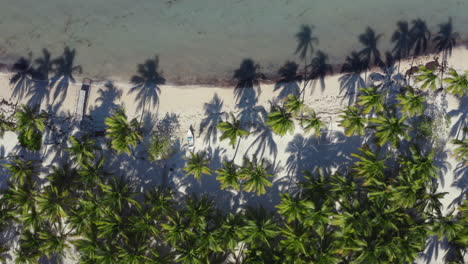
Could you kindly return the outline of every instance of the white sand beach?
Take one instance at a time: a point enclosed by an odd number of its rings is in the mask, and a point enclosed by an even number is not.
[[[143,121],[148,125],[167,116],[177,121],[179,125],[177,134],[180,141],[181,152],[169,160],[167,165],[174,170],[168,173],[167,184],[182,194],[191,192],[204,193],[214,196],[219,203],[227,203],[234,209],[246,204],[261,204],[273,207],[279,201],[278,193],[294,187],[294,175],[299,171],[321,167],[333,169],[350,161],[350,153],[357,152],[360,142],[356,137],[346,138],[338,124],[340,112],[349,102],[340,91],[340,73],[326,77],[323,90],[318,83],[312,88],[313,92],[305,96],[306,104],[313,108],[327,125],[319,139],[306,134],[297,125],[294,134],[280,137],[271,133],[256,131],[253,124],[249,136],[241,141],[235,160],[238,164],[242,163],[242,155],[255,155],[265,158],[274,164],[275,172],[274,184],[264,196],[245,195],[241,197],[236,193],[220,190],[219,184],[213,176],[204,176],[200,182],[196,182],[192,177],[188,178],[181,169],[185,162],[183,158],[186,154],[186,132],[192,125],[195,136],[195,151],[206,151],[212,158],[211,166],[215,169],[219,167],[222,159],[232,159],[236,150],[224,142],[219,142],[219,135],[213,127],[220,118],[226,119],[228,113],[238,114],[242,111],[250,111],[261,118],[264,111],[269,112],[271,102],[277,101],[280,90],[275,91],[275,83],[261,83],[256,91],[255,102],[251,105],[252,109],[240,109],[234,93],[234,87],[182,86],[161,85],[157,105],[146,111],[151,113],[151,117],[144,116]],[[109,81],[92,82],[86,113],[94,118],[95,125],[99,126],[112,109],[119,105],[124,106],[129,118],[138,117],[142,114],[137,107],[138,98],[128,90],[133,86],[129,83],[114,82],[109,87]],[[109,169],[119,174],[125,173],[127,177],[134,179],[142,185],[149,184],[156,185],[161,183],[162,164],[154,164],[146,160],[132,162],[132,158],[122,154],[119,160],[109,162]],[[450,204],[464,192],[465,183],[460,185],[460,179],[467,176],[455,174],[457,163],[451,154],[451,145],[448,141],[454,137],[449,128],[445,140],[447,157],[445,167],[440,176],[440,190],[448,193],[443,200],[445,212],[451,210]],[[49,108],[45,100],[40,107],[44,110],[52,109],[54,115],[65,117],[74,116],[78,93],[81,86],[80,76],[75,84],[70,83],[63,101],[57,101]],[[16,104],[26,103],[31,98],[27,96],[20,99],[13,97],[10,83],[11,73],[0,73],[0,101],[4,100]],[[468,111],[467,104],[452,96],[447,96],[448,106],[445,110],[450,117],[451,124],[455,124]],[[468,49],[461,47],[454,49],[448,62],[448,66],[460,71],[468,69]],[[2,156],[15,155],[16,136],[9,131],[1,141]],[[41,151],[45,153],[43,163],[45,167],[61,159],[53,153],[54,145],[45,145]],[[414,65],[419,65],[433,60],[433,54],[416,58]],[[431,263],[442,263],[443,253],[431,256]],[[401,72],[405,72],[410,66],[411,59],[401,63]],[[55,94],[53,89],[49,94]],[[258,122],[257,126],[264,125]]]

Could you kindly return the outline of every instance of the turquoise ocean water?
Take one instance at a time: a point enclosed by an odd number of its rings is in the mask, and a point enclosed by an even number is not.
[[[383,35],[379,46],[382,52],[390,48],[389,39],[396,27],[396,22],[400,20],[424,19],[433,31],[437,31],[437,25],[451,18],[455,29],[464,39],[468,34],[468,0],[269,0],[40,0],[0,0],[0,60],[10,62],[21,56],[27,56],[31,51],[33,59],[38,56],[45,47],[53,56],[61,55],[65,46],[76,49],[75,63],[82,66],[83,74],[90,77],[111,77],[127,80],[136,70],[136,65],[159,54],[160,64],[168,81],[191,83],[230,78],[233,72],[244,58],[250,58],[258,62],[266,73],[274,72],[287,60],[298,60],[294,53],[296,43],[294,36],[302,24],[314,25],[319,42],[317,48],[328,54],[332,63],[340,63],[349,52],[360,48],[357,37],[369,26]]]

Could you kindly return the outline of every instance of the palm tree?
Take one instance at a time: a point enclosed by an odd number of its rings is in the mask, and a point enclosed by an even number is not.
[[[397,24],[398,29],[395,31],[391,38],[391,41],[395,43],[394,45],[393,52],[395,56],[399,61],[398,68],[399,72],[401,59],[402,59],[406,58],[409,54],[412,44],[412,36],[411,36],[409,27],[408,22],[404,21],[398,21]]]
[[[31,183],[31,177],[35,174],[35,170],[34,165],[32,161],[27,161],[20,158],[15,158],[9,163],[4,165],[10,175],[10,181],[11,181],[15,184],[23,185],[27,183]]]
[[[5,194],[8,199],[8,203],[13,206],[13,208],[18,215],[25,215],[29,212],[34,211],[37,194],[37,192],[32,186],[22,185],[24,186],[12,185],[9,188],[7,193]]]
[[[19,244],[19,248],[15,250],[15,263],[20,264],[28,264],[32,263],[36,264],[42,255],[40,250],[41,244],[42,244],[38,234],[34,232],[27,230],[21,234]]]
[[[362,152],[358,154],[354,153],[350,155],[359,159],[358,160],[353,168],[356,172],[358,176],[363,177],[365,180],[364,185],[366,186],[375,184],[382,185],[384,178],[384,170],[387,168],[385,164],[385,160],[380,158],[374,153],[370,149],[366,144],[361,148],[358,149]]]
[[[132,93],[137,92],[138,108],[142,110],[141,117],[141,121],[147,104],[148,99],[153,105],[157,105],[159,103],[159,99],[160,89],[159,85],[164,84],[166,80],[162,75],[162,71],[159,70],[159,57],[155,56],[154,60],[148,60],[143,64],[138,64],[138,75],[133,76],[131,79],[131,83],[136,86],[130,89],[128,93]]]
[[[237,147],[233,159],[235,158],[240,142],[240,139],[244,136],[250,135],[249,134],[249,132],[241,128],[241,124],[240,120],[236,119],[236,118],[233,113],[231,113],[231,117],[232,121],[230,122],[226,121],[222,121],[216,126],[217,128],[218,129],[222,131],[222,134],[220,138],[220,141],[227,139],[229,140],[229,144],[234,148],[236,144],[236,140],[237,142]]]
[[[311,263],[309,258],[312,253],[308,246],[311,244],[311,240],[313,239],[307,231],[309,231],[301,225],[294,227],[290,225],[285,225],[285,227],[281,229],[281,234],[285,237],[280,241],[280,245],[285,251],[286,259],[287,263],[296,263],[300,264]]]
[[[81,180],[78,173],[77,169],[69,162],[65,162],[60,166],[52,166],[52,171],[47,177],[51,184],[51,185],[56,187],[60,190],[67,190],[70,192],[74,193],[79,190],[76,187],[77,184],[80,184],[79,180]]]
[[[206,226],[208,220],[212,217],[213,209],[213,201],[204,194],[201,198],[195,195],[190,195],[186,201],[186,208],[184,211],[184,217],[188,222],[189,226],[194,228],[194,230],[203,230]]]
[[[384,97],[382,93],[378,93],[377,88],[378,87],[371,87],[367,88],[360,88],[361,94],[358,98],[359,100],[357,103],[358,105],[363,107],[362,112],[364,114],[368,114],[372,111],[379,112],[383,111],[384,107]]]
[[[149,143],[148,152],[148,159],[151,161],[155,161],[161,159],[166,159],[170,157],[174,152],[173,145],[174,141],[170,138],[156,131],[153,131],[153,135],[152,135]]]
[[[95,188],[100,183],[102,183],[102,181],[105,177],[110,175],[109,173],[104,170],[105,158],[101,157],[93,162],[92,162],[84,164],[78,171],[79,176],[80,174],[80,178],[79,180],[82,184],[84,186],[85,190],[88,190],[91,186],[91,188]]]
[[[434,71],[424,66],[420,66],[415,77],[416,82],[420,83],[421,82],[422,82],[421,89],[425,89],[429,87],[432,91],[435,91],[440,80],[438,76],[434,73]]]
[[[380,65],[382,61],[380,57],[381,56],[377,46],[378,46],[378,42],[381,36],[380,34],[376,34],[374,30],[367,26],[366,31],[366,32],[360,35],[359,36],[359,40],[364,46],[364,47],[359,53],[363,58],[367,65],[366,70],[366,74],[365,74],[367,77],[367,69],[373,64]],[[365,82],[367,82],[367,78],[365,76]]]
[[[468,139],[463,140],[455,139],[450,142],[456,146],[454,150],[454,155],[459,162],[464,162],[465,166],[468,166]]]
[[[205,157],[205,153],[203,152],[196,153],[190,152],[190,157],[187,159],[188,161],[186,165],[183,169],[186,173],[188,175],[194,174],[195,179],[200,180],[202,175],[207,175],[211,174],[211,170],[208,166],[211,160],[207,157]]]
[[[90,135],[86,135],[80,140],[74,136],[70,136],[69,139],[72,145],[71,147],[66,149],[67,151],[71,153],[74,159],[79,165],[84,166],[88,165],[94,160],[95,154],[94,152],[98,150],[98,148],[96,144],[96,140],[91,138]]]
[[[445,63],[450,55],[451,57],[453,47],[456,45],[456,40],[459,36],[459,34],[458,33],[453,31],[452,19],[450,17],[448,23],[443,23],[439,25],[439,29],[438,33],[433,40],[435,43],[436,50],[438,53],[442,53],[443,60]]]
[[[388,142],[390,142],[394,147],[398,146],[400,141],[401,141],[400,137],[407,138],[406,132],[410,127],[404,123],[407,117],[398,118],[387,113],[388,114],[383,114],[379,115],[375,118],[369,120],[376,125],[372,126],[376,129],[375,135],[378,141],[378,144],[381,146]]]
[[[410,30],[410,32],[412,43],[411,47],[413,50],[413,60],[411,64],[411,68],[413,65],[414,59],[418,56],[425,52],[427,49],[427,44],[431,38],[431,34],[430,31],[427,26],[426,22],[420,19],[416,19],[412,21],[412,26]]]
[[[467,71],[463,74],[458,74],[457,71],[451,68],[449,71],[449,77],[444,78],[443,81],[448,84],[447,91],[452,94],[461,97],[466,94],[468,95],[468,71]]]
[[[62,230],[56,233],[51,230],[45,230],[38,233],[39,237],[42,241],[42,245],[39,250],[44,253],[48,258],[55,257],[56,261],[61,262],[67,253],[67,250],[70,249],[70,245],[67,239],[67,234]]]
[[[321,133],[321,128],[324,127],[324,124],[312,109],[311,109],[306,117],[301,119],[301,125],[306,133],[308,133],[313,130],[313,134],[317,137],[320,137]]]
[[[37,199],[37,203],[40,213],[48,220],[52,222],[60,222],[64,218],[68,216],[67,212],[71,203],[72,198],[70,196],[68,190],[61,191],[55,186],[49,186],[45,188],[44,193],[41,193]]]
[[[319,50],[319,51],[316,52],[316,56],[312,59],[310,66],[311,68],[310,75],[309,75],[311,80],[316,80],[316,79],[320,80],[321,87],[322,91],[325,87],[325,78],[328,73],[332,74],[333,70],[332,65],[328,63],[328,55],[323,52]]]
[[[2,113],[0,113],[0,139],[2,139],[6,131],[14,131],[15,127],[14,129],[15,124],[12,122],[8,121],[4,114]]]
[[[294,131],[294,123],[292,119],[292,114],[289,112],[283,107],[277,106],[273,106],[270,113],[267,118],[266,124],[273,130],[273,132],[281,136],[283,136],[287,133],[293,133]]]
[[[139,132],[139,125],[137,119],[132,119],[129,123],[123,107],[115,110],[112,116],[106,118],[105,123],[107,125],[106,130],[106,137],[111,140],[111,146],[118,154],[123,153],[130,153],[131,149],[129,148],[136,146],[137,142],[142,138]]]
[[[153,188],[145,192],[144,197],[144,204],[149,212],[153,215],[156,220],[170,214],[170,213],[174,211],[174,195],[172,189],[158,188]]]
[[[410,116],[421,115],[424,109],[424,104],[425,100],[423,96],[414,93],[414,90],[410,87],[408,87],[406,92],[407,93],[398,95],[397,98],[399,101],[398,105],[402,108],[401,111],[407,113],[409,117]]]
[[[247,220],[243,228],[244,240],[246,243],[250,243],[253,248],[258,247],[264,244],[270,247],[272,238],[276,237],[278,232],[277,230],[277,226],[272,218],[273,217],[268,216],[264,208],[260,206],[259,210],[251,209],[247,212]]]
[[[142,206],[134,199],[135,193],[133,189],[129,184],[125,178],[121,177],[112,177],[107,184],[99,184],[101,188],[103,194],[101,198],[102,203],[108,207],[112,211],[117,213],[121,213],[133,206],[139,210]]]
[[[276,206],[278,209],[278,213],[284,217],[285,217],[287,223],[291,223],[293,221],[297,221],[301,222],[303,215],[307,213],[307,210],[313,207],[313,205],[311,202],[304,199],[300,199],[299,197],[293,197],[289,194],[285,193],[286,194],[280,194],[281,198],[280,204]]]
[[[227,189],[231,188],[237,191],[241,190],[240,189],[239,184],[240,176],[238,172],[238,169],[234,162],[225,161],[223,162],[223,166],[222,168],[215,171],[218,175],[216,179],[221,183],[221,189]]]
[[[340,125],[341,126],[345,128],[345,135],[348,136],[358,135],[362,136],[365,135],[365,127],[367,122],[366,120],[362,115],[362,111],[358,108],[354,106],[351,106],[346,108],[340,116],[343,119],[339,121]]]
[[[256,192],[257,196],[266,193],[266,187],[271,187],[272,183],[266,178],[274,176],[268,173],[270,167],[268,163],[263,159],[259,162],[255,156],[250,160],[244,156],[244,163],[240,170],[239,174],[241,178],[245,180],[243,184],[244,189],[248,192]]]
[[[47,114],[43,112],[38,114],[38,111],[27,106],[22,105],[20,109],[16,113],[17,124],[16,125],[16,131],[19,132],[18,139],[21,145],[29,150],[39,150],[41,146],[42,142],[42,134],[45,129],[45,123],[47,119]]]
[[[241,241],[242,231],[243,217],[238,214],[234,215],[230,213],[225,217],[223,219],[219,231],[220,237],[222,237],[221,243],[223,248],[233,251],[235,251]],[[238,250],[239,254],[243,254],[242,250]]]
[[[284,107],[287,112],[292,113],[293,118],[294,117],[297,117],[302,111],[304,108],[304,101],[302,101],[299,97],[299,95],[298,95],[291,94],[287,96],[284,103]]]
[[[186,222],[183,217],[180,216],[179,212],[176,212],[174,216],[167,216],[168,222],[161,224],[162,229],[166,232],[164,236],[166,242],[167,242],[174,247],[180,244],[184,244],[184,242],[188,241],[190,237],[194,235],[194,233],[188,227]]]

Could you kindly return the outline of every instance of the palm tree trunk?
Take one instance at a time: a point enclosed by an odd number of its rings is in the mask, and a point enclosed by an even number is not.
[[[304,58],[304,70],[303,83],[303,87],[300,93],[302,94],[302,99],[304,102],[305,98],[305,89],[307,85],[307,54]]]
[[[237,143],[236,149],[234,155],[232,159],[232,161],[234,161],[237,154],[241,139],[240,137]]]
[[[367,71],[368,71],[366,67],[365,74],[365,78],[364,78],[366,89],[367,87]]]
[[[138,159],[135,154],[134,151],[134,149],[132,148],[130,149],[131,151],[132,156],[136,159]]]
[[[401,57],[398,61],[398,65],[397,72],[400,73]]]
[[[165,188],[166,188],[168,175],[167,164],[167,160],[164,164],[163,169],[162,187]]]
[[[415,56],[413,56],[412,59],[410,66],[410,75],[408,77],[408,84],[410,87],[410,84],[412,72],[411,72],[412,70],[415,58]]]

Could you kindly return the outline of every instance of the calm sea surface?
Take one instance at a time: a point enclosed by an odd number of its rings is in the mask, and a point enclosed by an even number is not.
[[[287,60],[298,60],[294,53],[296,44],[294,36],[302,24],[314,25],[319,42],[317,48],[328,54],[332,63],[340,63],[349,52],[360,48],[357,38],[368,25],[383,36],[378,46],[384,51],[390,48],[389,39],[396,27],[396,21],[423,18],[434,32],[438,29],[437,25],[451,18],[455,29],[464,37],[468,36],[468,0],[78,0],[0,0],[0,59],[9,62],[20,56],[27,56],[30,51],[33,58],[39,57],[44,48],[50,51],[53,57],[60,55],[67,46],[76,50],[75,64],[82,66],[84,75],[94,77],[112,77],[127,80],[136,70],[136,65],[158,54],[165,77],[171,82],[185,81],[190,83],[232,77],[232,73],[244,58],[251,58],[261,65],[263,72],[274,72]]]

